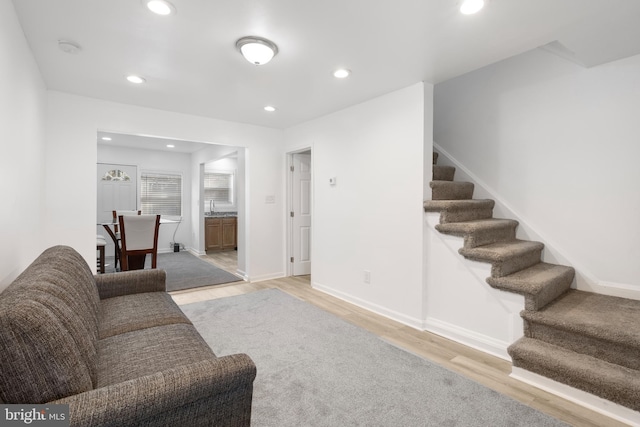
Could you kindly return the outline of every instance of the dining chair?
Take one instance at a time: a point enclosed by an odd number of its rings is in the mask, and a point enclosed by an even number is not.
[[[120,257],[121,238],[119,228],[118,222],[118,218],[120,215],[124,216],[128,216],[141,215],[141,210],[112,210],[114,233],[116,237],[115,244],[114,256],[115,260],[114,263],[114,267],[117,271],[118,264]]]
[[[144,269],[144,266],[147,254],[151,254],[151,259],[152,263],[151,268],[155,269],[157,264],[158,233],[160,224],[160,215],[119,215],[118,220],[121,237],[121,270],[125,271],[137,269]]]
[[[104,274],[105,272],[105,255],[106,239],[101,235],[97,235],[96,246],[96,250],[98,251],[97,262],[97,272]]]

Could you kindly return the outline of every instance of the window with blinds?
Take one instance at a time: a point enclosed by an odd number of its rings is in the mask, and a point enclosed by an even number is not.
[[[233,204],[233,173],[222,173],[206,172],[204,175],[204,193],[205,205],[209,203],[212,199],[217,204]]]
[[[181,216],[182,194],[182,176],[178,174],[159,173],[141,172],[141,209],[143,214],[156,214],[177,216]]]

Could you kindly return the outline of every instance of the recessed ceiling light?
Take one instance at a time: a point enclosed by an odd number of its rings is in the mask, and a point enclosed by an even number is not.
[[[484,0],[464,0],[460,7],[460,12],[466,15],[474,14],[478,12],[483,8],[485,3]]]
[[[175,145],[171,144],[167,144],[166,147],[169,148],[175,148]]]
[[[110,141],[113,139],[110,137],[106,137],[107,136],[100,138],[104,141]]]
[[[236,43],[236,47],[241,53],[245,59],[255,65],[262,65],[268,63],[278,52],[277,46],[269,40],[260,37],[252,36],[240,38]]]
[[[176,9],[174,5],[168,1],[164,0],[143,0],[143,2],[150,11],[159,15],[165,16],[176,13]]]
[[[130,82],[136,84],[141,84],[146,82],[146,80],[142,77],[135,75],[129,75],[125,78]]]
[[[273,106],[272,106],[269,105],[264,107],[264,110],[268,112],[275,112],[276,110],[277,109]]]
[[[351,73],[351,71],[347,69],[338,69],[333,73],[334,77],[342,79],[348,77]]]
[[[66,53],[72,54],[76,54],[80,52],[82,49],[77,43],[71,41],[65,40],[58,40],[58,46],[60,50]]]

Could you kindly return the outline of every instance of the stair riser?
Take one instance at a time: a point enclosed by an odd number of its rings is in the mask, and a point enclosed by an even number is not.
[[[476,232],[470,235],[465,236],[464,241],[464,246],[468,248],[472,248],[493,243],[508,241],[515,239],[516,230],[515,232],[515,226],[502,229],[481,231],[482,232]]]
[[[466,233],[455,231],[443,230],[443,227],[436,225],[435,229],[444,234],[452,235],[464,238],[464,247],[469,249],[488,244],[507,241],[515,239],[515,227],[496,228],[489,230],[480,230]]]
[[[448,181],[453,181],[455,173],[455,167],[441,166],[433,165],[433,180]]]
[[[627,367],[633,369],[640,370],[640,348],[635,348],[618,343],[614,343],[581,334],[560,329],[530,321],[525,319],[525,336],[553,344],[582,354],[586,354],[608,362]]]
[[[465,252],[468,248],[463,247],[458,251],[461,255],[468,259],[476,261],[489,263],[492,265],[491,272],[491,277],[503,277],[516,272],[532,266],[540,262],[542,249],[531,250],[517,256],[500,261],[484,258],[475,254],[466,254]]]
[[[514,367],[518,367],[545,377],[550,378],[556,381],[595,395],[640,412],[640,400],[634,390],[629,391],[623,388],[607,387],[602,384],[599,380],[580,375],[572,375],[565,370],[556,370],[530,360],[521,359],[510,351]]]
[[[432,180],[432,200],[465,200],[472,199],[473,195],[474,187],[473,183],[461,182],[453,182],[441,181],[436,185]]]
[[[574,270],[571,269],[558,276],[535,294],[530,294],[525,291],[521,292],[525,295],[525,310],[530,311],[538,311],[554,300],[562,295],[569,290],[573,281],[575,274]],[[504,278],[499,278],[489,277],[486,282],[494,288],[512,292],[519,292],[517,284],[510,282],[508,277]]]
[[[432,190],[432,200],[467,200],[472,198],[473,194],[473,190],[459,189],[454,190],[442,189],[443,190],[437,189],[439,190]]]
[[[459,222],[469,221],[483,219],[488,219],[493,217],[493,211],[492,207],[487,209],[474,209],[455,211],[445,211],[441,212],[440,221],[441,224]]]
[[[492,263],[492,267],[491,271],[492,277],[503,277],[532,266],[540,262],[542,250],[534,250],[536,251],[531,251],[519,256],[500,262]]]

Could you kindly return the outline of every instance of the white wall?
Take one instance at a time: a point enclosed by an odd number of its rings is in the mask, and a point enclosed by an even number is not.
[[[637,215],[640,210],[640,169],[637,164],[640,157],[640,55],[588,69],[583,68],[542,50],[534,50],[435,86],[435,117],[434,140],[450,157],[524,224],[520,227],[546,243],[545,258],[568,262],[578,270],[577,286],[581,289],[631,296],[640,289],[640,246],[640,222]]]
[[[285,130],[286,152],[292,152],[304,147],[312,147],[313,212],[312,217],[312,285],[346,300],[414,326],[421,326],[423,305],[422,294],[423,217],[424,93],[421,83]],[[364,270],[371,271],[371,284],[364,283]],[[329,186],[329,177],[337,177],[336,186]]]
[[[191,188],[192,183],[191,174],[191,155],[186,153],[174,153],[157,150],[147,150],[113,146],[105,144],[98,144],[97,151],[97,163],[103,163],[124,164],[137,166],[138,175],[144,171],[177,173],[182,175],[182,222],[178,225],[162,225],[159,230],[158,243],[159,252],[171,252],[174,248],[169,244],[174,241],[175,232],[175,241],[184,245],[189,250],[193,244],[190,231],[192,227],[191,216],[192,203],[191,198],[192,193]],[[108,256],[113,254],[113,245],[102,226],[99,226],[97,231],[106,237],[109,243],[107,252]],[[140,206],[140,194],[138,190],[138,206]]]
[[[44,117],[46,105],[46,88],[19,24],[12,1],[0,0],[0,196],[2,200],[0,211],[0,290],[4,289],[16,276],[46,248],[43,237],[44,187],[45,171],[44,148]]]
[[[48,91],[46,160],[45,231],[44,240],[48,245],[67,244],[77,249],[90,263],[95,264],[96,172],[97,151],[96,134],[98,130],[130,134],[162,137],[245,147],[247,152],[246,202],[247,206],[246,233],[242,236],[247,251],[246,272],[250,279],[256,279],[281,276],[284,271],[284,185],[283,132],[279,130],[110,102],[50,91]],[[276,204],[264,204],[266,195],[276,195]],[[72,171],[68,175],[59,171]]]
[[[233,153],[237,153],[238,158],[244,158],[244,148],[216,145],[210,145],[192,154],[191,158],[192,180],[192,220],[193,224],[191,237],[194,251],[203,256],[206,252],[204,246],[204,219],[203,200],[204,196],[203,175],[206,163],[220,159]],[[238,270],[241,275],[246,276],[246,248],[244,247],[247,217],[244,202],[246,198],[244,181],[245,171],[244,162],[240,168],[237,158],[234,162],[237,170],[236,176],[237,204],[234,210],[238,211]]]

